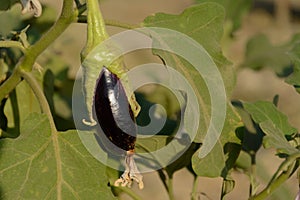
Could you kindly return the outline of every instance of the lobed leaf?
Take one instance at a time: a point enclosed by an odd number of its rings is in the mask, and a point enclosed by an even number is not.
[[[275,71],[276,74],[281,77],[286,77],[290,75],[291,76],[286,79],[289,84],[295,85],[296,89],[299,83],[296,79],[296,77],[299,77],[298,69],[299,57],[299,50],[300,34],[295,34],[290,41],[280,45],[273,45],[269,40],[266,35],[260,34],[250,39],[247,44],[246,51],[245,60],[241,66],[244,67],[248,67],[253,69],[258,70],[264,67],[268,67]]]
[[[143,25],[149,27],[160,27],[178,31],[185,34],[202,45],[212,58],[217,65],[223,79],[227,95],[229,96],[235,84],[235,75],[232,67],[229,67],[229,63],[222,53],[219,43],[223,33],[224,9],[219,5],[215,3],[204,3],[189,8],[179,15],[174,15],[158,13],[145,19]],[[209,91],[204,80],[194,67],[184,59],[176,55],[156,49],[152,52],[164,60],[167,65],[173,67],[183,75],[191,85],[197,97],[201,112],[198,133],[193,142],[202,142],[210,122],[212,109]],[[201,149],[196,152],[193,157],[193,168],[198,175],[209,176],[220,176],[226,164],[226,157],[223,149],[225,144],[229,141],[239,143],[239,139],[235,135],[235,128],[239,125],[240,119],[236,112],[233,109],[229,101],[227,103],[226,118],[221,137],[217,142],[212,151],[203,159],[199,159],[199,153]],[[181,42],[172,35],[163,35],[160,41],[154,41],[154,46],[161,42],[170,46],[179,45]],[[185,127],[188,129],[190,121],[185,119]],[[192,49],[183,49],[193,55]],[[173,43],[168,41],[173,37]],[[215,87],[215,91],[219,90]]]
[[[281,129],[276,126],[272,121],[268,120],[261,123],[260,122],[260,126],[263,131],[266,135],[263,140],[264,146],[267,148],[276,148],[279,153],[283,153],[286,154],[291,155],[295,153],[299,153],[299,150],[293,147],[287,140],[284,136],[284,134]]]
[[[58,133],[57,132],[51,133],[50,125],[45,114],[31,113],[21,125],[21,134],[16,140],[4,139],[0,140],[0,147],[1,151],[0,158],[0,169],[1,199],[96,199],[114,199],[109,187],[107,185],[107,179],[105,175],[106,167],[101,164],[91,156],[81,142],[76,131],[70,131]]]
[[[271,121],[280,131],[286,135],[291,135],[297,132],[297,129],[291,126],[288,122],[288,118],[275,107],[275,105],[270,102],[258,101],[259,102],[251,103],[243,103],[245,109],[251,116],[254,121],[258,124],[260,124],[266,121]]]
[[[300,93],[300,49],[299,42],[296,42],[295,45],[288,53],[294,65],[293,67],[293,71],[291,75],[287,77],[285,81],[289,84],[294,86],[297,92]]]
[[[246,58],[242,65],[242,67],[246,67],[258,70],[264,67],[268,67],[272,69],[276,72],[277,75],[281,76],[285,76],[289,74],[291,70],[291,64],[290,59],[286,53],[289,47],[288,45],[275,46],[272,44],[270,42],[266,35],[261,34],[255,36],[248,41],[246,49]]]
[[[212,2],[218,3],[224,6],[226,14],[226,19],[230,21],[232,25],[232,31],[234,31],[238,29],[241,26],[242,20],[245,14],[250,10],[252,3],[252,1],[250,0],[196,0],[197,3]]]

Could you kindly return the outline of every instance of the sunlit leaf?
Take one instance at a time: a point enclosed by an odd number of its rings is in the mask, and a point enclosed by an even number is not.
[[[0,34],[0,38],[1,36],[5,38],[9,35],[12,30],[16,30],[21,24],[21,18],[22,20],[21,13],[21,6],[14,5],[10,10],[6,11],[0,11],[0,27],[1,25]],[[2,5],[2,2],[4,1],[1,1],[0,5]]]
[[[284,114],[277,110],[277,108],[271,102],[257,101],[259,102],[251,103],[243,103],[245,109],[251,116],[254,121],[258,124],[259,124],[266,121],[270,121],[280,130],[286,135],[291,135],[297,132],[297,129],[291,126],[288,122],[288,118]]]
[[[298,42],[296,42],[294,47],[290,52],[289,50],[289,55],[294,65],[293,67],[293,71],[291,75],[286,78],[286,82],[289,84],[293,85],[298,93],[300,93],[300,47],[299,45],[300,41]]]
[[[272,121],[268,120],[261,123],[260,122],[260,126],[266,135],[264,138],[264,146],[267,148],[276,148],[279,153],[282,153],[290,155],[295,153],[299,153],[299,150],[293,147],[287,140],[284,136],[284,134],[281,129],[278,128]]]
[[[213,3],[204,3],[189,8],[179,15],[172,15],[160,13],[147,17],[144,21],[144,25],[150,27],[160,27],[178,31],[185,34],[193,39],[203,46],[213,59],[217,65],[223,79],[227,95],[230,96],[232,90],[235,84],[235,75],[232,68],[222,53],[219,43],[223,33],[224,10],[220,5]],[[202,142],[210,122],[211,114],[211,108],[210,95],[206,84],[202,77],[192,65],[180,57],[170,53],[158,50],[153,50],[154,54],[158,55],[165,61],[167,65],[173,67],[182,74],[183,74],[192,86],[197,97],[201,112],[198,133],[194,141],[197,142]],[[224,138],[217,142],[213,150],[204,158],[200,160],[198,150],[193,157],[193,167],[198,175],[211,176],[220,176],[225,164],[227,158],[223,150],[224,145],[229,141],[239,143],[239,141],[234,132],[240,121],[240,119],[228,100],[226,113],[227,115],[221,136]],[[170,35],[162,35],[167,40],[162,39],[165,44],[172,46],[176,40],[176,38],[172,39],[173,43],[169,43],[168,39],[175,36]],[[189,49],[184,50],[189,51]],[[158,42],[162,41],[154,41]]]
[[[4,139],[0,140],[0,147],[1,151],[0,158],[0,169],[1,199],[87,199],[114,199],[107,184],[108,181],[105,175],[105,166],[91,156],[82,144],[76,131],[71,131],[58,133],[51,131],[49,122],[44,114],[31,113],[21,126],[21,135],[16,139]]]
[[[245,14],[250,10],[252,3],[252,1],[250,0],[197,0],[195,1],[199,3],[208,2],[215,2],[220,4],[225,7],[226,19],[232,22],[232,31],[234,31],[238,29],[241,26],[242,20]]]
[[[264,67],[268,67],[272,69],[280,76],[284,76],[288,75],[291,71],[291,63],[290,59],[286,53],[288,49],[287,45],[276,46],[270,43],[270,42],[266,35],[261,34],[254,37],[250,39],[247,45],[246,52],[246,57],[244,62],[242,65],[243,67],[247,67],[258,70]]]

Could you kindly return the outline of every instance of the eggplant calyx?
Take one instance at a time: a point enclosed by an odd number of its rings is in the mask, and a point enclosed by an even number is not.
[[[136,95],[132,94],[129,100],[129,103],[133,112],[135,118],[136,117],[137,117],[140,112],[141,108],[137,101],[136,100],[135,96]]]
[[[139,171],[136,165],[133,157],[134,153],[131,151],[127,151],[127,154],[125,158],[125,170],[124,172],[119,179],[116,180],[114,184],[115,186],[119,186],[126,187],[124,186],[131,187],[132,184],[134,180],[135,181],[138,183],[139,189],[143,189],[144,188],[143,177]]]

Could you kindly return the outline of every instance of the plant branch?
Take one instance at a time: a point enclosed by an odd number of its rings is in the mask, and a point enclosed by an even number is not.
[[[6,97],[18,84],[21,80],[21,75],[20,77],[19,69],[15,69],[12,74],[0,87],[0,101]]]
[[[169,176],[167,181],[168,191],[169,199],[171,200],[175,200],[173,186],[173,176]]]
[[[276,172],[273,176],[269,183],[264,190],[263,190],[258,194],[249,198],[249,200],[262,200],[269,196],[272,193],[283,183],[290,177],[295,165],[295,161],[300,158],[300,153],[297,153],[290,156],[281,164]],[[279,176],[280,171],[282,171],[280,175]]]
[[[250,170],[249,174],[250,180],[249,195],[251,198],[251,196],[255,195],[257,186],[256,183],[256,153],[254,152],[250,152],[251,162]]]
[[[20,69],[26,71],[31,71],[36,59],[54,40],[58,38],[71,23],[76,18],[77,14],[73,8],[73,0],[64,0],[62,11],[60,16],[56,23],[55,23],[47,33],[42,36],[40,40],[30,47],[24,52],[24,59],[20,63],[15,69],[11,76],[0,86],[0,101],[17,86],[21,79],[20,73]],[[8,45],[5,42],[4,45]],[[17,44],[12,44],[15,45]]]
[[[0,41],[0,47],[7,48],[11,48],[11,47],[13,48],[14,47],[19,49],[24,53],[26,49],[24,47],[20,42],[16,41]]]
[[[22,69],[26,71],[31,71],[31,69],[37,57],[55,40],[61,35],[72,22],[76,19],[77,14],[78,13],[74,11],[73,6],[73,0],[64,0],[64,1],[60,17],[58,19],[56,22],[50,29],[47,33],[42,36],[40,40],[36,42],[33,46],[29,47],[25,57],[20,67]]]
[[[48,118],[51,128],[52,132],[57,132],[56,128],[52,115],[50,107],[46,98],[41,88],[41,87],[31,72],[27,72],[23,71],[22,70],[21,75],[29,85],[33,91],[41,107],[42,112],[46,114]]]
[[[83,4],[78,7],[77,6],[78,12],[78,16],[81,16],[87,9],[86,3],[84,4]]]
[[[197,200],[198,196],[198,192],[197,191],[199,182],[200,176],[197,176],[197,174],[194,178],[193,186],[192,191],[191,197],[192,195],[191,199],[193,200]]]
[[[106,19],[108,20],[105,20],[106,25],[111,26],[113,26],[122,28],[127,29],[131,29],[140,28],[141,26],[137,24],[132,24],[121,22],[116,20],[112,20]]]
[[[108,38],[109,36],[106,30],[105,23],[100,9],[99,6],[98,0],[87,0],[86,3],[87,9],[87,13],[86,20],[88,25],[87,28],[87,40],[86,44],[81,53],[81,57],[82,61],[84,60],[86,56],[90,53],[93,48]]]
[[[126,29],[131,29],[140,28],[141,26],[137,24],[131,24],[122,22],[115,20],[106,19],[104,20],[106,25],[108,26],[112,26]],[[82,23],[87,23],[87,16],[83,15],[80,15],[77,20],[77,22]]]

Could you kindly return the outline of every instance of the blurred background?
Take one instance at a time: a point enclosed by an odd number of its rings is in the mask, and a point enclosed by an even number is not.
[[[269,40],[270,44],[276,48],[288,43],[294,34],[300,33],[300,0],[257,0],[252,2],[250,11],[244,13],[240,27],[232,34],[227,31],[233,26],[229,23],[224,24],[224,37],[222,41],[222,47],[225,55],[232,63],[237,72],[236,86],[231,98],[251,102],[259,100],[272,101],[275,95],[279,95],[278,109],[287,115],[290,123],[300,131],[300,96],[291,85],[289,85],[269,67],[260,68],[256,67],[250,68],[246,66],[248,62],[246,55],[248,41],[263,33]],[[158,12],[174,14],[179,14],[186,8],[194,4],[194,0],[102,0],[100,4],[105,19],[111,19],[133,24],[139,24],[148,16]],[[80,65],[80,53],[86,41],[86,25],[73,23],[66,31],[53,45],[40,56],[38,62],[51,65],[62,65],[68,67],[67,76],[71,79],[75,77]],[[260,190],[266,184],[279,165],[280,159],[274,156],[274,150],[268,150],[260,149],[257,162]],[[134,185],[133,189],[146,200],[149,199],[164,200],[169,198],[156,172],[144,175],[145,189],[140,191]],[[175,173],[174,184],[175,198],[179,200],[190,200],[193,180],[193,176],[187,170],[183,169]],[[201,178],[199,184],[199,199],[219,199],[222,185],[222,178]],[[234,191],[227,195],[227,199],[247,199],[249,183],[248,177],[243,173],[236,171],[232,174],[236,184]],[[37,20],[45,25],[45,30],[57,17],[62,5],[61,0],[40,0],[45,6],[43,16]],[[268,199],[294,199],[298,190],[298,182],[295,175],[284,184]],[[154,61],[161,62],[147,51],[145,52],[137,52],[126,57],[126,63],[129,68],[144,63],[148,63]],[[0,25],[2,33],[6,30],[11,30],[18,27],[17,19],[10,18],[11,22],[0,16]],[[73,118],[68,107],[62,103],[61,108],[67,110],[61,113],[62,117]],[[143,92],[149,96],[153,95],[157,88],[148,86]],[[109,34],[114,34],[125,29],[113,27],[108,27]],[[59,55],[60,59],[56,60],[51,59],[53,54]],[[22,9],[20,5],[16,5],[11,11]],[[131,199],[123,194],[122,199]]]

